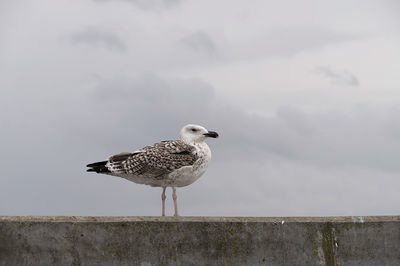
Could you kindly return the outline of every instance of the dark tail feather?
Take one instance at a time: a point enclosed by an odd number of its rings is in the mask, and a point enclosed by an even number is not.
[[[103,161],[99,162],[93,163],[86,165],[91,169],[87,169],[87,172],[106,173],[110,173],[110,172],[106,166],[107,162],[108,161]]]

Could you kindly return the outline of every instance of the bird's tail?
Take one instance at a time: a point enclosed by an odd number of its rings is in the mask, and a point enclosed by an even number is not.
[[[87,169],[87,172],[105,173],[110,173],[109,169],[106,166],[106,165],[108,161],[100,161],[102,162],[98,162],[92,163],[87,165],[88,168],[89,166],[89,169]]]

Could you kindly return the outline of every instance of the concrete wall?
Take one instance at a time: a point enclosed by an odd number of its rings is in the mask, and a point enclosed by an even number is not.
[[[314,218],[235,218],[213,217],[75,217],[0,217],[0,265],[218,265],[400,265],[400,216],[393,217],[336,217]]]

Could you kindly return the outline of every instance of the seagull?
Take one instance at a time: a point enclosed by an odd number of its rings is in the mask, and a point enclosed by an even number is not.
[[[155,187],[162,187],[162,216],[165,216],[165,201],[166,197],[165,192],[167,187],[171,187],[173,191],[172,196],[174,203],[174,216],[179,216],[177,202],[176,188],[190,185],[203,175],[207,169],[211,158],[211,150],[204,140],[209,137],[214,138],[220,137],[216,132],[210,131],[199,125],[190,124],[183,127],[180,132],[180,136],[179,140],[174,140],[162,141],[133,152],[125,152],[111,156],[108,160],[99,162],[92,163],[87,165],[87,172],[92,172],[121,177],[136,183],[149,185]]]

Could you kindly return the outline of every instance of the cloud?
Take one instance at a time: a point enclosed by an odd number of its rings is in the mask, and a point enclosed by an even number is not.
[[[356,76],[350,72],[345,70],[340,70],[332,69],[331,67],[327,66],[318,66],[320,67],[316,67],[314,71],[318,74],[322,75],[330,80],[332,84],[336,85],[355,86],[359,86],[359,82]]]
[[[105,48],[109,50],[121,52],[127,50],[126,46],[123,40],[116,35],[115,33],[95,28],[86,28],[86,29],[76,33],[72,34],[70,37],[71,42],[75,44],[85,44],[93,46],[101,47]]]
[[[292,25],[288,26],[276,26],[258,32],[254,35],[248,35],[244,39],[229,43],[229,37],[227,50],[229,54],[226,55],[227,58],[244,60],[274,57],[292,57],[300,53],[309,52],[313,52],[322,49],[327,46],[350,41],[358,40],[364,37],[362,35],[333,30],[327,27],[323,27],[311,25]]]
[[[194,51],[203,54],[210,55],[215,55],[217,52],[217,47],[214,41],[211,37],[210,35],[203,31],[197,31],[195,32],[190,34],[186,36],[182,39],[182,43],[186,46]]]
[[[224,65],[234,64],[240,62],[265,60],[271,58],[290,58],[302,53],[311,53],[325,48],[331,45],[358,40],[365,37],[358,34],[332,30],[326,27],[319,27],[312,25],[302,25],[300,26],[291,25],[287,26],[275,26],[268,29],[263,28],[255,33],[253,31],[247,32],[242,32],[238,35],[230,33],[220,34],[216,29],[205,29],[183,33],[183,36],[177,41],[175,45],[167,46],[170,50],[162,52],[166,55],[158,57],[169,61],[165,64],[171,67],[171,62],[178,67],[184,66],[186,68],[189,66],[217,64]],[[181,50],[183,45],[186,50]],[[184,53],[189,50],[192,53]]]
[[[216,28],[206,27],[199,29],[178,30],[171,22],[158,20],[148,23],[153,16],[146,13],[140,21],[131,21],[127,18],[131,26],[128,33],[122,39],[112,29],[107,31],[96,27],[88,28],[73,35],[70,39],[75,43],[97,46],[116,51],[128,51],[126,58],[130,65],[140,70],[145,70],[151,72],[185,69],[191,69],[201,66],[232,65],[244,62],[265,60],[272,58],[287,58],[303,53],[311,53],[328,46],[360,39],[359,35],[336,31],[327,28],[310,25],[263,28],[255,32],[221,33]],[[141,24],[152,25],[147,32]]]
[[[182,1],[180,0],[93,0],[96,2],[117,2],[117,1],[130,3],[141,9],[146,10],[156,10],[173,7],[177,5]]]

